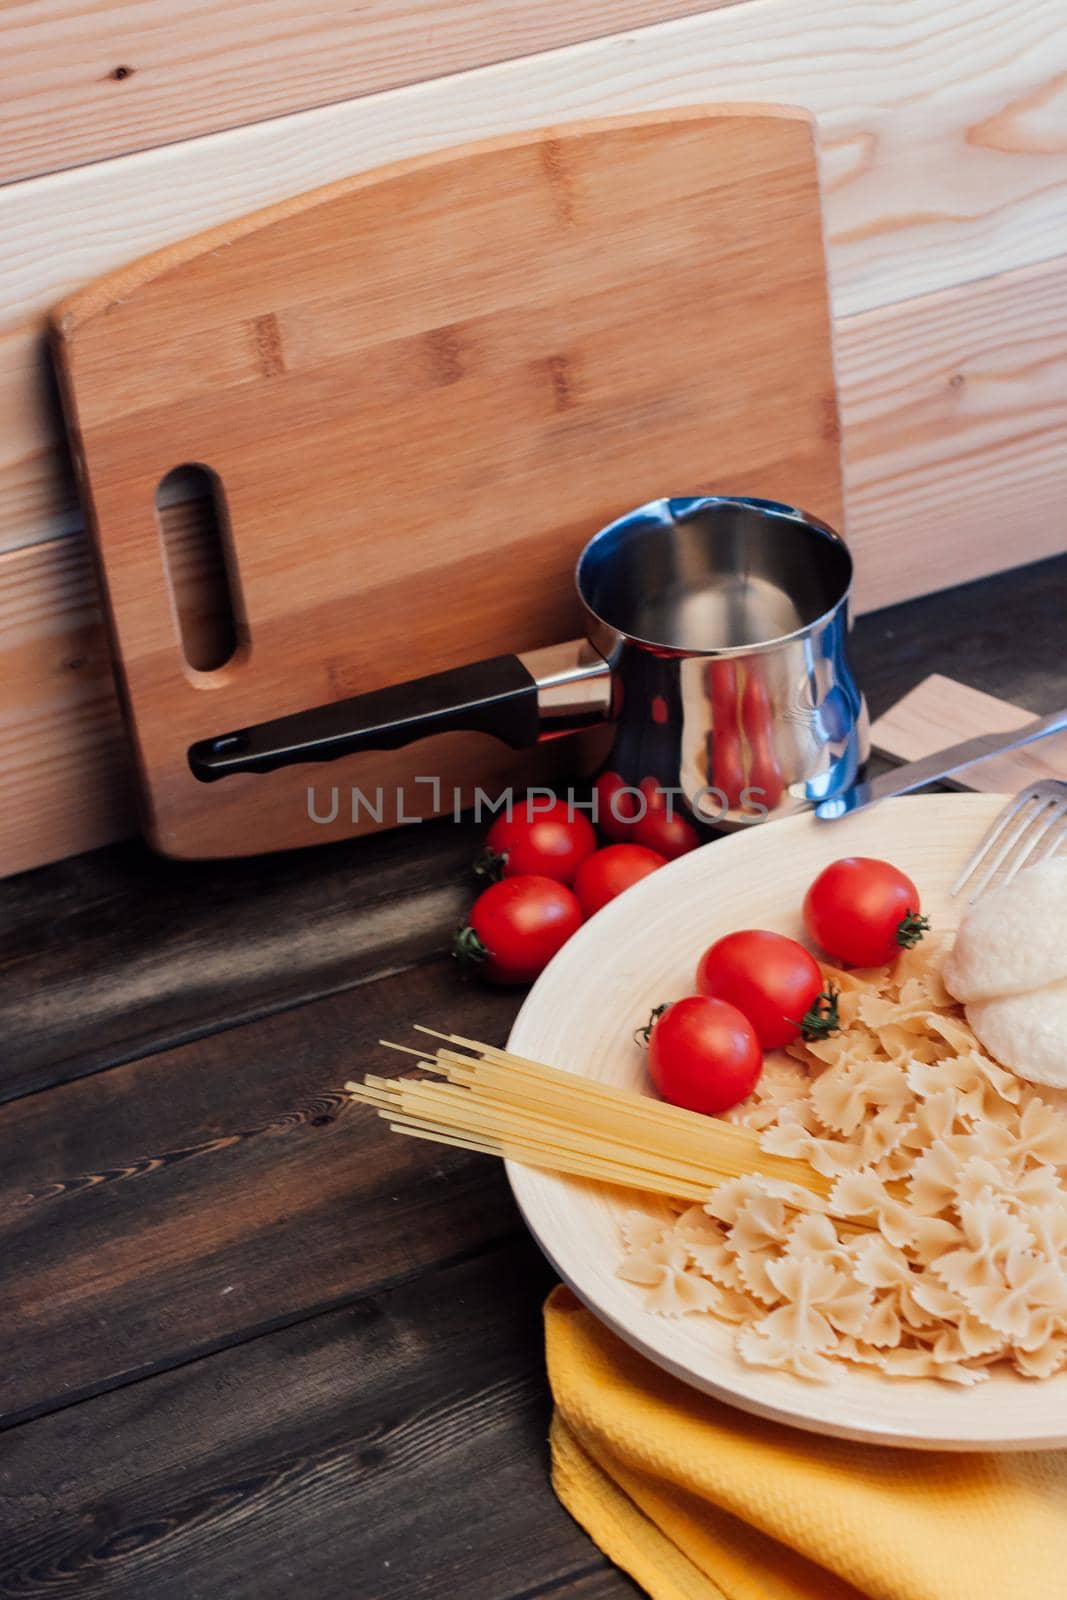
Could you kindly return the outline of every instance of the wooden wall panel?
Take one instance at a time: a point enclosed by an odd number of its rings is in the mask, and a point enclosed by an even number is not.
[[[838,338],[846,461],[851,486],[849,533],[857,557],[857,609],[865,610],[996,570],[1067,548],[1067,288],[1066,255],[1053,262],[844,320]],[[0,674],[5,752],[0,768],[0,875],[120,837],[132,827],[125,754],[107,663],[107,647],[93,577],[81,538],[63,538],[0,557]],[[178,527],[190,510],[176,505],[169,514]]]
[[[109,651],[86,541],[80,535],[0,556],[0,857],[0,875],[94,847],[134,831],[135,819],[125,737],[111,673]]]
[[[1008,9],[990,0],[858,0],[760,0],[625,34],[0,188],[0,550],[69,532],[76,519],[47,382],[40,331],[46,309],[72,288],[120,264],[215,222],[381,162],[480,135],[562,119],[715,100],[764,100],[802,103],[818,113],[823,149],[834,310],[841,317],[1058,255],[1067,238],[1067,51],[1061,0],[1032,0]]]
[[[0,7],[0,57],[5,63],[5,115],[0,130],[0,183],[335,102],[729,4],[738,0],[521,0],[364,0],[359,6],[328,0],[167,0],[166,6],[101,0],[40,0]]]
[[[847,319],[837,340],[837,365],[843,421],[849,531],[858,548],[857,607],[866,610],[1067,550],[1067,256],[1057,260]]]

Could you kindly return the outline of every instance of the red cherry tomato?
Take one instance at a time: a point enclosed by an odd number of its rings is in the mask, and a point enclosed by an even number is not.
[[[654,1023],[650,1032],[648,1065],[651,1077],[665,1100],[688,1109],[714,1115],[728,1109],[749,1096],[761,1072],[762,1060],[758,1038],[750,1022],[737,1008],[721,1000],[693,995],[672,1004]]]
[[[582,911],[573,890],[545,876],[528,875],[504,879],[484,890],[472,908],[467,926],[457,934],[454,947],[456,955],[476,963],[487,979],[500,984],[520,984],[532,981],[582,923]]]
[[[715,942],[704,953],[697,967],[696,986],[700,994],[726,1001],[742,1012],[754,1027],[763,1050],[783,1047],[799,1037],[806,1017],[825,987],[820,969],[812,955],[797,942],[781,934],[760,930],[745,930],[729,934]]]
[[[637,843],[660,853],[668,859],[673,859],[699,846],[701,839],[695,827],[679,810],[679,796],[668,797],[655,779],[647,778],[641,781],[640,789],[645,798],[645,809],[632,824],[629,836]]]
[[[637,844],[614,844],[601,849],[584,861],[578,872],[574,887],[583,915],[588,917],[639,880],[666,864],[666,856]]]
[[[492,855],[503,859],[503,877],[533,874],[552,878],[566,884],[572,884],[580,864],[597,849],[596,833],[587,815],[570,807],[567,801],[558,798],[550,804],[520,803],[509,817],[503,814],[495,819],[486,837],[486,847]]]
[[[596,779],[595,786],[597,801],[597,824],[602,834],[612,840],[621,841],[632,838],[632,825],[639,803],[638,793],[625,783],[624,779],[615,771],[605,771]]]
[[[886,964],[921,938],[929,923],[921,914],[920,896],[914,884],[906,875],[887,862],[873,858],[847,857],[834,862],[820,873],[807,891],[803,911],[805,925],[811,938],[832,957],[848,965],[866,967]]]

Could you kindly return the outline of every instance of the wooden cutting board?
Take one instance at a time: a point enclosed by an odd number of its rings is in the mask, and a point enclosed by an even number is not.
[[[1038,714],[939,674],[931,674],[902,698],[870,726],[873,748],[900,761],[917,761],[968,739],[991,733],[1012,732],[1034,719]],[[1047,737],[1029,746],[994,756],[965,769],[950,781],[953,787],[1011,795],[1028,785],[1048,779],[1067,780],[1067,733]]]
[[[788,499],[839,526],[842,512],[839,440],[813,126],[805,113],[777,107],[690,109],[544,130],[409,160],[291,200],[162,251],[91,285],[58,307],[52,326],[72,440],[99,562],[150,842],[179,858],[243,854],[322,841],[394,822],[398,783],[408,817],[453,807],[453,786],[490,788],[575,759],[569,742],[520,758],[485,735],[443,735],[405,750],[201,784],[188,771],[188,745],[224,731],[491,655],[566,640],[582,631],[571,576],[578,549],[603,524],[647,499],[714,489]],[[220,665],[198,643],[197,584],[227,583],[198,545],[197,506],[156,509],[160,480],[190,462],[209,469],[221,511],[236,647]],[[351,788],[385,791],[384,818],[351,820]],[[332,823],[310,820],[309,785],[320,817],[336,784],[341,800]]]

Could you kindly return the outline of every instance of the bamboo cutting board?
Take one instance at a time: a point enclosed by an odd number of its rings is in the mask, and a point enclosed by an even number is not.
[[[1014,731],[1039,715],[940,674],[931,674],[900,699],[870,727],[873,748],[900,761],[916,761],[965,740],[987,734]],[[955,786],[998,794],[1013,794],[1028,785],[1050,779],[1067,780],[1067,733],[1047,737],[1029,746],[993,756],[964,770],[949,781]]]
[[[239,854],[315,843],[395,822],[394,788],[402,783],[407,817],[453,807],[453,788],[496,787],[574,758],[570,740],[523,758],[482,734],[446,734],[407,749],[201,785],[187,767],[189,744],[227,730],[493,655],[566,640],[582,631],[572,587],[573,562],[585,539],[618,514],[654,497],[717,490],[785,498],[841,526],[840,454],[813,126],[804,113],[779,107],[682,110],[546,130],[405,161],[273,207],[153,255],[84,289],[57,308],[52,325],[72,441],[105,591],[116,664],[137,763],[146,833],[156,847],[179,858]],[[189,463],[208,469],[220,512],[233,637],[227,660],[206,660],[185,603],[203,562],[193,507],[156,508],[159,483]],[[351,788],[386,791],[383,821],[351,817]],[[342,799],[332,822],[309,818],[308,786],[323,817],[335,784]]]

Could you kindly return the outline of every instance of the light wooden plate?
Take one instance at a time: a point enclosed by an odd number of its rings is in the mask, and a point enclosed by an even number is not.
[[[653,1004],[691,992],[695,962],[708,943],[732,929],[756,926],[801,936],[800,908],[805,888],[820,868],[845,853],[875,855],[892,860],[915,880],[935,927],[950,927],[959,917],[947,891],[960,864],[1004,803],[1003,797],[973,793],[898,798],[826,825],[807,814],[727,837],[680,859],[648,878],[598,914],[561,951],[533,988],[511,1032],[510,1050],[598,1079],[648,1092],[642,1054],[630,1037]],[[653,1209],[649,1199],[508,1164],[513,1191],[529,1227],[562,1278],[599,1318],[644,1355],[687,1383],[743,1409],[815,1432],[899,1446],[954,1450],[1048,1448],[1067,1446],[1067,1373],[1039,1382],[1001,1372],[971,1389],[847,1368],[831,1384],[815,1385],[785,1373],[748,1367],[733,1352],[733,1329],[707,1316],[664,1319],[644,1310],[641,1290],[615,1276],[621,1254],[617,1219],[632,1204]]]

